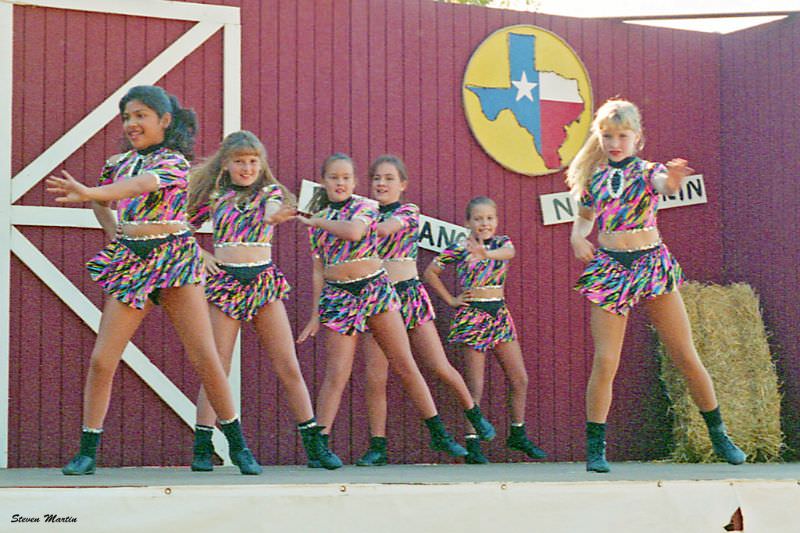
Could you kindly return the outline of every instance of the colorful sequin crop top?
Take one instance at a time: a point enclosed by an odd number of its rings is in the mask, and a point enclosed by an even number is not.
[[[379,258],[377,254],[378,241],[376,231],[378,216],[378,210],[374,203],[362,198],[352,197],[346,201],[333,203],[314,215],[315,218],[324,218],[330,220],[352,221],[361,220],[367,224],[367,229],[363,237],[358,241],[351,241],[342,239],[319,227],[309,227],[309,237],[311,250],[315,257],[319,257],[325,266],[330,266],[343,263],[375,258]]]
[[[466,241],[462,239],[458,242],[450,245],[434,259],[434,263],[443,270],[447,264],[455,263],[457,280],[462,290],[481,287],[488,288],[498,288],[504,286],[509,266],[510,260],[485,259],[471,262],[467,260],[469,255],[465,245]],[[495,236],[483,243],[487,250],[493,250],[505,247],[513,247],[511,239],[507,236]]]
[[[580,205],[594,210],[597,215],[598,230],[602,232],[627,232],[655,228],[659,197],[653,182],[653,177],[666,172],[664,164],[648,162],[635,157],[618,168],[610,164],[594,173],[580,199]]]
[[[230,189],[212,194],[207,202],[197,207],[191,215],[190,222],[196,229],[206,220],[211,219],[213,228],[214,247],[232,246],[244,244],[254,246],[269,246],[275,228],[265,220],[265,212],[268,204],[274,202],[280,205],[283,200],[283,191],[278,185],[272,184],[254,191],[243,202],[236,190]]]
[[[128,198],[117,200],[116,207],[120,223],[170,222],[187,222],[186,210],[189,163],[181,153],[165,147],[161,147],[145,155],[140,154],[136,151],[128,151],[115,161],[106,161],[97,184],[101,186],[107,185],[145,173],[151,173],[158,178],[158,190]]]
[[[385,261],[416,261],[418,252],[419,207],[412,203],[401,204],[399,201],[379,208],[379,213],[378,223],[385,222],[393,218],[397,220],[402,224],[402,228],[393,234],[378,238],[378,255]]]

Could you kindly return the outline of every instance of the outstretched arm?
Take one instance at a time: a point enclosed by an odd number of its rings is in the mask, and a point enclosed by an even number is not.
[[[311,227],[318,227],[342,239],[352,241],[358,241],[362,239],[366,233],[368,226],[366,222],[360,219],[352,220],[332,220],[316,217],[306,217],[302,215],[297,215],[297,220]]]
[[[93,187],[89,187],[79,182],[66,170],[62,170],[63,179],[52,175],[46,180],[47,186],[47,191],[57,195],[56,201],[62,203],[73,203],[91,201],[103,203],[137,196],[157,190],[159,186],[159,182],[157,176],[149,171],[130,178],[105,185]]]

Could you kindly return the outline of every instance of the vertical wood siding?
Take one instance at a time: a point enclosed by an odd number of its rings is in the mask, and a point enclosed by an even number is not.
[[[371,159],[387,151],[404,157],[411,177],[407,198],[420,205],[425,214],[460,224],[465,204],[473,195],[486,194],[498,201],[502,232],[511,236],[518,250],[508,281],[507,299],[518,326],[530,379],[527,418],[530,433],[557,461],[583,459],[584,389],[592,361],[586,304],[570,289],[581,270],[568,245],[569,225],[542,226],[537,196],[564,190],[562,173],[532,179],[504,170],[484,153],[469,131],[462,109],[461,81],[470,54],[485,37],[507,24],[530,23],[555,31],[575,49],[588,68],[597,104],[614,95],[630,97],[643,108],[647,139],[645,157],[660,161],[683,155],[706,177],[709,204],[665,211],[660,217],[662,233],[692,279],[722,282],[721,192],[719,146],[720,40],[719,36],[436,3],[429,0],[225,1],[242,9],[243,126],[263,138],[275,174],[295,191],[301,179],[316,179],[321,160],[335,150],[353,155],[361,179],[357,192],[367,194],[366,169]],[[191,24],[187,23],[15,6],[15,79],[13,167],[17,172]],[[59,466],[74,450],[80,425],[81,392],[94,335],[16,258],[12,265],[11,466]],[[102,465],[176,465],[190,462],[191,432],[124,364],[116,379],[101,454]],[[641,315],[631,321],[610,419],[611,457],[616,460],[654,458],[665,452],[669,432],[650,334]],[[264,463],[297,464],[304,460],[284,394],[269,366],[268,351],[246,326],[242,346],[243,419],[256,454]],[[201,128],[197,154],[211,154],[221,139],[222,36],[216,35],[167,75],[161,83],[198,112]],[[89,281],[82,264],[103,245],[101,231],[26,227],[21,230],[99,307],[101,291]],[[278,229],[273,254],[295,288],[286,306],[296,332],[305,324],[310,303],[310,261],[305,230],[288,223]],[[191,398],[199,384],[161,310],[154,311],[133,340]],[[395,461],[430,462],[447,460],[427,450],[425,430],[394,378],[389,387],[391,459]],[[363,367],[359,357],[334,430],[333,444],[346,462],[356,459],[368,443]],[[105,157],[117,151],[120,127],[114,120],[63,164],[92,183]],[[495,359],[489,358],[484,409],[503,435],[508,429],[504,376]],[[322,342],[314,340],[297,347],[301,365],[315,399],[324,370]],[[429,380],[443,418],[457,435],[463,433],[461,409],[447,388]],[[507,452],[500,437],[486,448],[493,461],[522,460],[519,454]],[[26,205],[56,205],[38,185],[19,202]],[[451,313],[437,300],[439,334],[444,336]],[[434,255],[422,251],[420,265],[423,269]],[[462,368],[458,354],[448,348],[453,363]]]
[[[725,36],[722,40],[721,108],[722,112],[721,150],[725,183],[723,199],[724,278],[729,282],[746,282],[753,286],[760,298],[766,325],[772,335],[771,339],[784,395],[782,409],[789,456],[796,460],[800,446],[800,338],[798,327],[800,320],[800,274],[797,229],[800,222],[797,205],[800,194],[800,160],[798,156],[800,112],[797,103],[800,92],[797,82],[800,77],[800,17],[794,16],[782,21]]]

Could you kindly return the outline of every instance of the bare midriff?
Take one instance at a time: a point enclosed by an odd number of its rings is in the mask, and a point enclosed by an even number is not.
[[[418,273],[416,260],[400,261],[390,261],[383,261],[383,266],[392,282],[395,283],[418,278]]]
[[[137,238],[148,237],[155,237],[178,233],[187,230],[186,224],[182,222],[154,223],[141,222],[131,223],[121,222],[119,226],[122,237],[129,237]]]
[[[380,270],[382,266],[382,261],[377,257],[372,258],[366,258],[362,260],[349,261],[325,266],[323,275],[325,280],[341,282],[353,281],[362,279]]]
[[[600,247],[614,251],[635,251],[649,248],[658,245],[661,241],[660,233],[656,227],[652,227],[639,230],[629,231],[600,232],[598,236],[598,240]]]
[[[224,263],[230,263],[234,264],[245,263],[265,263],[271,261],[271,247],[267,245],[254,246],[249,243],[236,244],[230,243],[224,243],[227,245],[220,247],[215,245],[214,254],[215,258]]]

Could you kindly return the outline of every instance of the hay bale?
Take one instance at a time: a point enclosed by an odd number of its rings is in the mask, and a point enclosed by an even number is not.
[[[742,283],[724,286],[688,282],[681,290],[692,327],[694,342],[701,359],[712,377],[725,422],[733,439],[748,455],[748,461],[757,462],[779,461],[782,447],[782,436],[780,424],[780,407],[781,399],[776,371],[770,352],[757,296],[749,285]],[[671,401],[674,418],[673,436],[675,445],[672,457],[677,462],[716,462],[704,422],[690,396],[684,380],[665,353],[664,346],[658,341],[658,348],[661,364],[661,377]]]

